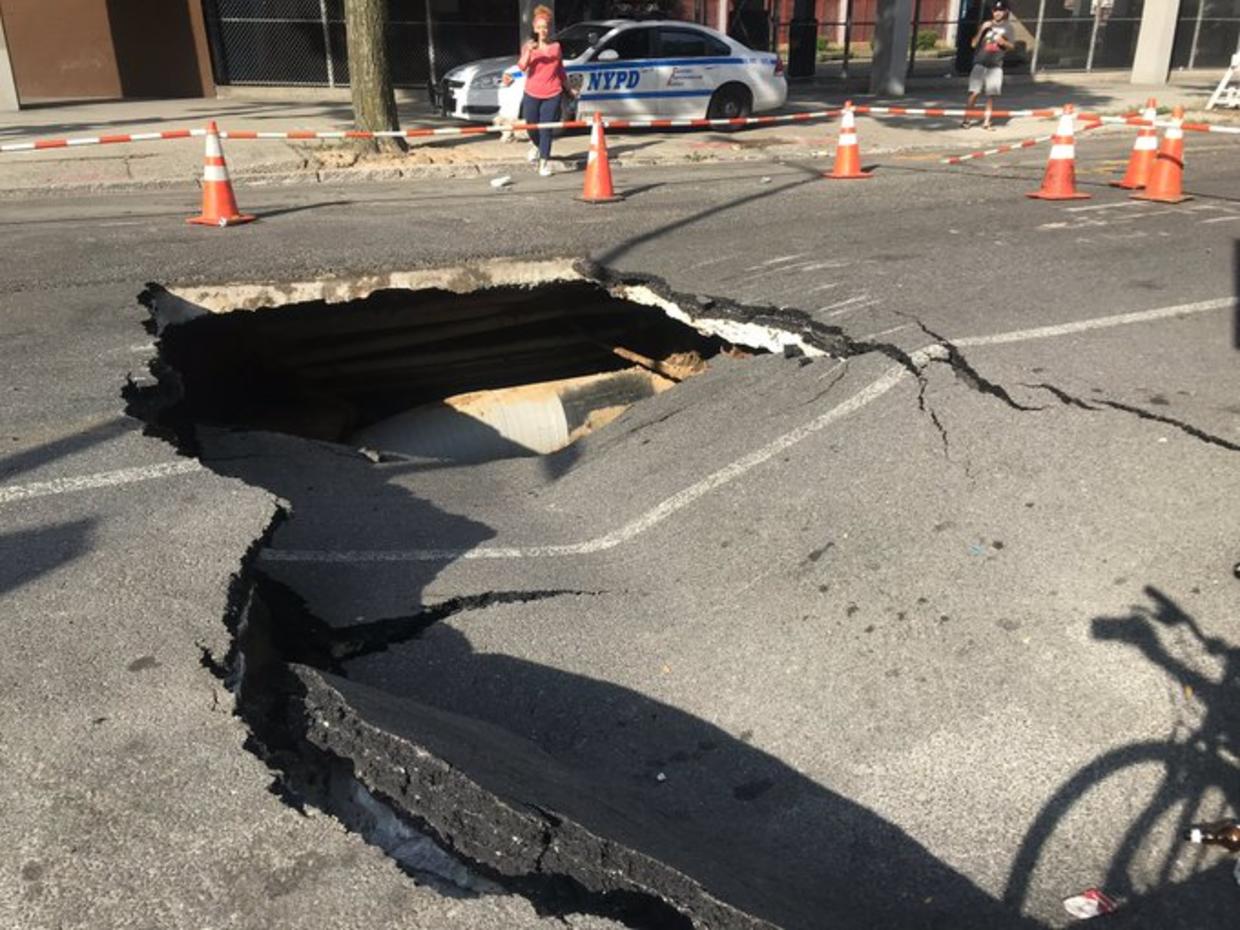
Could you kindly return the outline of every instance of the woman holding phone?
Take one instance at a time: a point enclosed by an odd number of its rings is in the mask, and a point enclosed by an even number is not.
[[[541,5],[534,9],[532,17],[532,37],[523,45],[517,67],[526,75],[521,111],[522,121],[528,123],[554,122],[559,120],[562,94],[575,94],[569,83],[563,64],[560,44],[549,40],[552,14],[548,7]],[[538,160],[538,173],[545,177],[551,174],[550,157],[552,129],[530,130],[531,146],[528,157],[531,162]],[[512,83],[511,75],[505,74],[502,80],[506,84]]]

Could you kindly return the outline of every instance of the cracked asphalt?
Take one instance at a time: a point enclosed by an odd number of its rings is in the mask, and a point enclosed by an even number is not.
[[[833,185],[803,162],[617,172],[627,203],[604,209],[571,202],[572,175],[493,192],[485,181],[245,191],[262,222],[224,232],[184,227],[195,192],[7,202],[0,226],[5,413],[0,462],[3,718],[0,751],[0,924],[27,927],[536,927],[560,922],[519,895],[456,898],[410,878],[323,812],[287,803],[208,664],[228,654],[231,579],[281,506],[290,513],[253,564],[304,603],[304,622],[336,664],[298,672],[310,742],[352,759],[359,774],[499,874],[564,873],[594,889],[644,889],[710,926],[1017,926],[1067,923],[1060,899],[1095,884],[1123,901],[1117,927],[1218,927],[1235,902],[1230,863],[1179,842],[1181,823],[1237,810],[1235,690],[1240,667],[1236,577],[1240,371],[1236,363],[1236,158],[1230,146],[1190,140],[1186,205],[1138,204],[1101,185],[1128,147],[1119,136],[1090,142],[1106,158],[1080,167],[1092,200],[1061,205],[1025,200],[1042,175],[1037,152],[971,169],[945,169],[920,156],[886,160],[867,184]],[[359,275],[493,257],[585,257],[622,272],[656,274],[677,291],[794,310],[872,350],[841,358],[726,360],[553,457],[429,471],[378,463],[292,437],[204,431],[201,470],[110,483],[105,476],[173,461],[173,448],[124,415],[121,387],[153,357],[136,296],[146,282],[210,284]],[[598,539],[625,526],[636,529],[607,549],[538,556],[539,548]],[[278,553],[395,553],[391,558],[291,561]],[[513,557],[455,558],[474,547],[504,547]],[[608,926],[603,917],[569,915],[573,927]]]

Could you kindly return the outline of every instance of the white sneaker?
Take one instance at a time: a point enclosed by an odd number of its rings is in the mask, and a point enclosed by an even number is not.
[[[527,161],[532,164],[539,160],[539,150],[537,146],[531,144],[526,154]]]
[[[540,160],[538,171],[539,175],[543,177],[548,177],[552,175],[553,171],[550,162],[546,160]]]

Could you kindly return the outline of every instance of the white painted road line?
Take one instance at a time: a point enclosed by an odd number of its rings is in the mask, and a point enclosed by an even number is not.
[[[1224,298],[1080,321],[984,336],[967,337],[951,340],[956,347],[991,346],[1047,338],[1053,338],[1083,332],[1177,317],[1218,310],[1237,306],[1238,297]]]
[[[122,485],[202,471],[204,467],[195,460],[181,459],[156,465],[135,467],[106,472],[22,485],[0,486],[0,504],[41,497]]]
[[[639,535],[685,507],[815,433],[886,394],[910,372],[897,365],[845,402],[668,498],[617,530],[584,542],[559,545],[527,547],[479,547],[468,550],[428,550],[330,552],[314,550],[264,550],[262,558],[274,561],[331,562],[428,561],[455,559],[514,558],[579,555],[607,550]],[[1064,336],[1082,332],[1155,321],[1235,307],[1239,299],[1231,297],[1004,333],[951,340],[956,347],[990,346]],[[187,458],[170,462],[22,485],[0,486],[0,505],[40,497],[123,485],[203,471],[201,463]],[[936,358],[945,358],[946,350],[937,343],[910,354],[918,368]]]
[[[587,555],[608,550],[643,533],[685,507],[828,426],[882,397],[911,373],[904,366],[893,366],[882,376],[844,402],[668,498],[613,532],[578,543],[524,547],[502,547],[480,546],[468,549],[358,550],[293,550],[263,549],[260,559],[277,562],[328,563],[343,564],[537,558]],[[992,335],[951,340],[956,347],[995,345],[1057,337],[1083,332],[1195,314],[1235,306],[1238,298],[1232,297]],[[931,360],[947,357],[945,346],[935,344],[909,354],[914,366],[920,369]]]
[[[885,394],[911,373],[903,366],[892,366],[884,375],[842,403],[669,497],[616,530],[583,542],[559,545],[523,547],[493,547],[481,546],[463,550],[439,549],[332,551],[264,549],[259,556],[266,561],[334,563],[452,561],[460,559],[510,559],[586,555],[611,549],[643,533],[694,502],[830,425],[867,405]],[[920,368],[934,358],[947,358],[946,349],[935,345],[911,354],[914,364]]]

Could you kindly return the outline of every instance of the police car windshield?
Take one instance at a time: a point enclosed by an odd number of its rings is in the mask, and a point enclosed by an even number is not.
[[[554,40],[561,44],[561,54],[564,60],[575,59],[599,42],[603,36],[610,32],[610,28],[598,24],[584,23],[579,23],[570,26],[555,36]]]

